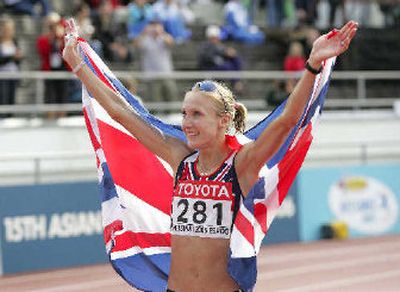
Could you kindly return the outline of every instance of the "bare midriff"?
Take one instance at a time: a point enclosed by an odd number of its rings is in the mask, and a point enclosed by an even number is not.
[[[230,276],[227,271],[229,243],[229,239],[224,239],[206,238],[185,236],[171,235],[171,266],[168,283],[168,288],[177,292],[185,292],[187,291],[194,292],[200,291],[231,292],[240,288]]]

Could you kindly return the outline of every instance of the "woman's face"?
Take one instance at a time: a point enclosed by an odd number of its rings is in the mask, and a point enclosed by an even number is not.
[[[189,147],[196,149],[203,148],[215,144],[219,136],[224,135],[229,120],[227,116],[222,116],[218,114],[216,103],[209,97],[200,92],[191,92],[193,91],[187,93],[184,99],[182,107],[182,113],[183,117],[182,122],[182,128],[187,138]]]
[[[14,26],[13,22],[9,21],[5,22],[3,27],[0,30],[0,37],[4,38],[5,39],[9,39],[14,37],[15,29],[14,31]]]

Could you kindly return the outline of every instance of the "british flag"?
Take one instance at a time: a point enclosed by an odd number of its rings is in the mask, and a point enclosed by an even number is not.
[[[113,267],[129,284],[143,291],[165,291],[167,283],[170,264],[170,209],[173,191],[173,174],[169,165],[144,147],[122,126],[112,119],[87,90],[83,88],[83,110],[89,135],[95,151],[99,176],[99,186],[102,202],[102,210],[105,246]],[[317,76],[312,93],[301,117],[280,149],[266,164],[260,172],[258,181],[242,201],[233,228],[230,241],[230,257],[227,269],[231,276],[244,291],[252,291],[256,282],[257,273],[256,258],[263,239],[287,192],[302,164],[313,139],[313,134],[322,109],[329,82],[334,59],[325,60],[324,71]],[[180,127],[165,123],[149,113],[135,96],[128,92],[85,41],[80,38],[79,43],[86,64],[104,83],[118,94],[146,122],[163,133],[185,141],[185,137]],[[233,138],[235,143],[244,144],[256,139],[265,128],[284,111],[285,101],[263,120],[243,134]]]

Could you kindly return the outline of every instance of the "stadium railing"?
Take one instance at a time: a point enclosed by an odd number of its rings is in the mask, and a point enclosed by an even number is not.
[[[381,96],[367,97],[367,82],[372,80],[379,81],[387,81],[400,80],[400,71],[338,71],[333,73],[332,78],[333,81],[352,81],[356,83],[355,87],[355,95],[345,98],[328,98],[325,105],[327,109],[332,108],[338,109],[343,108],[361,108],[392,107],[394,103],[400,96],[383,97]],[[81,110],[81,106],[77,103],[55,104],[44,104],[44,80],[72,80],[77,78],[68,72],[20,71],[22,72],[0,72],[0,80],[15,79],[22,81],[29,80],[36,82],[32,89],[34,97],[27,103],[12,105],[0,105],[0,113],[28,113],[33,115],[45,112],[57,111],[76,112]],[[113,73],[119,78],[130,79],[134,78],[139,82],[167,78],[179,81],[187,81],[190,85],[196,80],[208,79],[229,80],[258,81],[264,81],[271,82],[275,80],[285,80],[299,77],[299,73],[288,73],[281,71],[227,71],[223,72],[219,71],[176,71],[170,74],[154,73],[148,74],[140,72],[117,71]],[[149,110],[174,111],[179,111],[180,107],[180,102],[153,102],[145,101],[146,106]],[[263,96],[259,96],[251,99],[247,98],[242,100],[250,110],[265,110],[266,104]]]

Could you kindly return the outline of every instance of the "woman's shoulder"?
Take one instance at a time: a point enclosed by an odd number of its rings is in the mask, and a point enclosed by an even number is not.
[[[183,157],[182,162],[192,163],[195,162],[198,157],[199,153],[197,150],[195,150],[191,152],[190,153]]]

